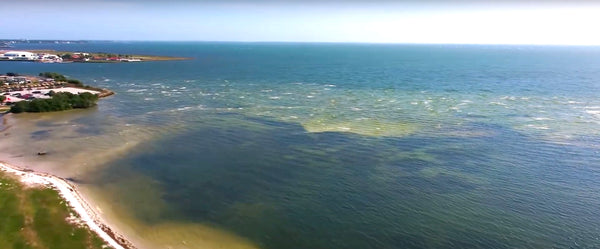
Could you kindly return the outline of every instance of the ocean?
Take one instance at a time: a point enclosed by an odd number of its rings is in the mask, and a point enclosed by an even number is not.
[[[56,174],[76,183],[120,230],[146,248],[353,248],[600,248],[600,54],[600,47],[543,46],[286,43],[144,42],[91,42],[87,44],[20,44],[16,49],[42,49],[178,56],[193,58],[185,61],[103,64],[53,64],[0,62],[0,72],[35,74],[48,71],[61,73],[90,85],[112,89],[117,95],[101,100],[96,108],[58,113],[11,115],[0,143],[1,159]],[[40,149],[49,153],[43,157],[35,155]]]

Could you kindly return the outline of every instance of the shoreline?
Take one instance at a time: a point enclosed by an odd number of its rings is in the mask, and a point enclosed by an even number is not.
[[[62,60],[62,57],[60,60],[30,59],[25,60],[17,59],[8,59],[0,58],[0,61],[4,61],[15,62],[24,61],[46,63],[114,63],[141,62],[164,61],[175,61],[192,60],[195,58],[187,57],[180,57],[160,55],[123,54],[118,54],[106,52],[92,52],[70,51],[64,51],[49,49],[32,49],[16,50],[0,49],[0,51],[22,51],[36,54],[65,55],[65,54],[81,56],[83,54],[90,56],[85,59],[82,57]]]
[[[64,179],[47,173],[34,171],[30,169],[19,167],[0,161],[0,171],[16,176],[20,182],[27,186],[37,186],[55,189],[59,194],[80,217],[81,221],[85,222],[89,229],[95,233],[107,243],[115,249],[139,249],[133,243],[126,239],[123,235],[116,233],[114,229],[95,211],[85,199],[81,193],[75,186]]]

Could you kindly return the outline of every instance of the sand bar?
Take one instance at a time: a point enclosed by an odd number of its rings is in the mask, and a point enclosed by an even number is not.
[[[66,200],[69,205],[79,216],[81,221],[85,223],[88,227],[112,247],[116,249],[137,249],[130,241],[125,239],[122,235],[116,234],[96,212],[89,205],[75,187],[66,180],[46,173],[37,172],[27,169],[23,169],[0,161],[0,171],[18,176],[21,182],[27,186],[43,186],[50,187],[58,191],[61,197]]]

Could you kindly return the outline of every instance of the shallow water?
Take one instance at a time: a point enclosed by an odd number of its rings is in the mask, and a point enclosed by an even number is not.
[[[600,88],[600,47],[461,46],[417,45],[196,43],[97,43],[61,49],[194,56],[192,61],[108,64],[66,64],[0,63],[2,69],[24,73],[58,71],[92,84],[116,90],[117,95],[101,101],[97,109],[44,115],[16,115],[11,121],[19,124],[4,132],[12,143],[7,156],[72,179],[96,196],[102,209],[126,223],[124,230],[151,244],[181,248],[222,247],[263,248],[592,248],[600,246],[599,192],[600,169],[598,129],[600,104],[594,93]],[[43,159],[33,154],[41,148],[53,152]]]

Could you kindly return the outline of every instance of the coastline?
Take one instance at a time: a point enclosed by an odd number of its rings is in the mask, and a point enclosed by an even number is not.
[[[115,232],[114,228],[105,221],[101,217],[90,205],[76,187],[64,179],[47,173],[32,171],[34,170],[19,167],[0,161],[0,171],[16,176],[24,184],[28,186],[37,186],[55,189],[59,194],[80,217],[80,220],[86,224],[90,230],[94,232],[107,243],[115,249],[138,249],[133,244],[122,235]]]
[[[179,57],[159,55],[128,54],[124,55],[123,59],[117,54],[106,52],[98,52],[64,51],[59,51],[51,49],[26,49],[21,51],[37,54],[50,54],[52,55],[69,54],[73,55],[78,54],[85,54],[93,56],[90,59],[84,60],[83,57],[78,59],[69,59],[57,61],[39,60],[28,60],[31,61],[46,63],[115,63],[140,62],[163,61],[171,61],[194,60],[190,57]],[[0,61],[24,61],[22,60],[4,59],[0,59]],[[9,51],[6,49],[0,49],[0,51]],[[113,55],[113,57],[109,57],[108,55]],[[97,57],[103,57],[101,58],[95,58]]]

